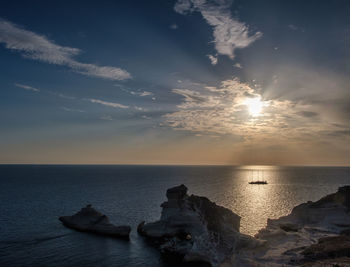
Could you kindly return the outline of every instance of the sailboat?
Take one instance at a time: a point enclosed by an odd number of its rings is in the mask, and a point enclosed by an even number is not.
[[[260,171],[258,171],[258,180],[254,180],[254,176],[252,176],[253,178],[253,180],[248,183],[251,184],[260,184],[262,185],[267,184],[269,183],[265,180],[261,180],[259,179],[260,177]]]

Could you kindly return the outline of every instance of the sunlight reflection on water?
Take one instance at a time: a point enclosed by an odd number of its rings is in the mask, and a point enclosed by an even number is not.
[[[325,194],[329,193],[330,185],[325,183],[315,177],[317,179],[295,181],[297,177],[294,176],[290,177],[290,172],[283,171],[286,168],[275,166],[241,166],[233,171],[230,184],[225,186],[225,190],[223,190],[224,198],[220,200],[221,204],[229,208],[241,216],[241,232],[252,235],[256,234],[258,230],[266,226],[267,218],[277,218],[289,214],[291,210],[294,206],[306,201],[318,199],[323,190]],[[249,184],[249,182],[255,180],[265,180],[269,183],[265,185]]]

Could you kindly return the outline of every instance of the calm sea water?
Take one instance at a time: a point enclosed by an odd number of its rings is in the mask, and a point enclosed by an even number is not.
[[[241,231],[252,235],[265,226],[267,218],[275,218],[288,214],[295,205],[310,200],[314,201],[325,195],[336,191],[339,186],[350,184],[350,168],[308,167],[283,167],[249,166],[236,167],[222,166],[74,166],[0,165],[0,266],[165,266],[157,250],[146,245],[135,230],[141,220],[152,221],[159,218],[161,209],[160,204],[166,199],[165,192],[167,188],[184,183],[189,189],[189,193],[206,196],[220,205],[227,207],[241,216]],[[133,228],[130,242],[73,231],[62,226],[57,217],[63,215],[71,215],[89,203],[108,216],[114,224],[130,224]],[[249,180],[268,179],[269,185],[248,185]]]

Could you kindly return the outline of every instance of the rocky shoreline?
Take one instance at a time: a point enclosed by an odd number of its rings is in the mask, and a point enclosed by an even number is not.
[[[268,219],[266,228],[260,230],[254,237],[240,233],[240,216],[228,209],[211,202],[208,198],[187,194],[188,189],[184,184],[166,190],[167,201],[161,204],[162,210],[159,221],[147,223],[142,221],[137,228],[138,233],[151,245],[157,247],[162,254],[176,259],[191,266],[317,266],[350,266],[350,186],[339,187],[338,192],[329,195],[315,202],[309,202],[296,206],[289,215],[274,220]],[[111,224],[106,216],[93,209],[90,205],[73,216],[59,217],[65,226],[78,230],[107,235],[115,237],[129,238],[130,226],[115,226]]]
[[[241,251],[240,255],[234,255],[231,260],[233,266],[241,264],[243,266],[257,266],[256,264],[266,266],[350,266],[350,186],[339,187],[338,192],[326,196],[315,202],[310,201],[296,206],[289,215],[273,220],[268,219],[266,228],[262,229],[255,235],[255,239],[264,240],[265,244],[259,248]]]

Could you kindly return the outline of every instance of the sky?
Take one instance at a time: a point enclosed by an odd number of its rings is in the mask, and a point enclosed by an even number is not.
[[[57,164],[215,164],[236,165],[252,164],[267,165],[350,165],[350,15],[350,1],[344,0],[233,0],[201,0],[143,1],[139,0],[97,1],[30,1],[2,0],[0,11],[0,163]]]

